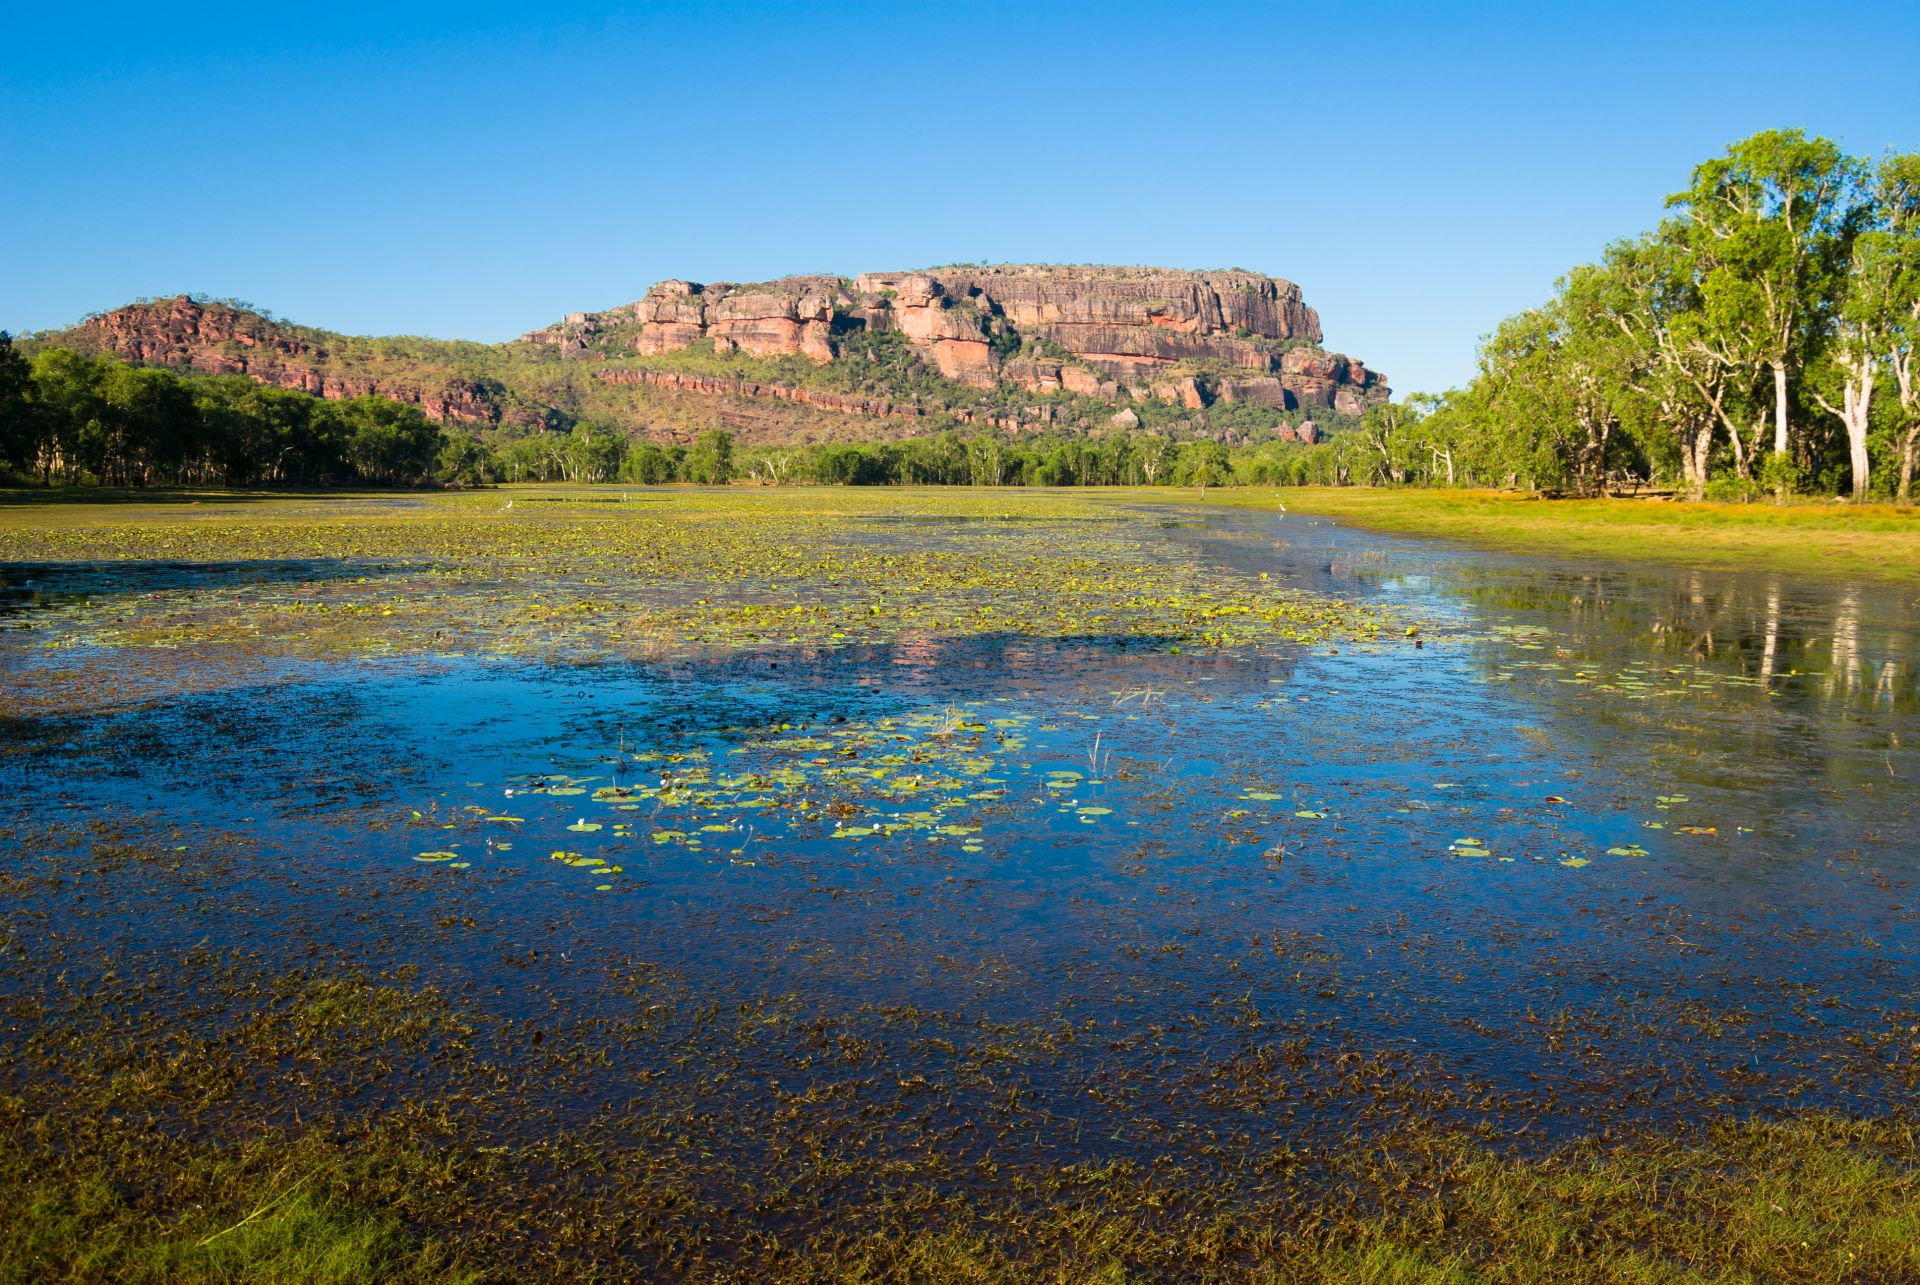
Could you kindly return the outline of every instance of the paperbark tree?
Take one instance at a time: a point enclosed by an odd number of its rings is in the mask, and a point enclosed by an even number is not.
[[[1727,367],[1696,340],[1699,297],[1682,244],[1670,225],[1658,233],[1610,246],[1590,285],[1596,313],[1616,330],[1632,355],[1619,366],[1621,379],[1650,406],[1649,418],[1669,437],[1679,457],[1685,487],[1691,498],[1700,499],[1708,482],[1716,428],[1724,426],[1737,452],[1742,444],[1730,404]]]
[[[1790,385],[1804,356],[1825,321],[1822,301],[1830,296],[1829,284],[1845,257],[1862,209],[1864,167],[1829,141],[1791,130],[1762,132],[1731,146],[1726,155],[1697,166],[1689,190],[1670,196],[1668,205],[1682,208],[1684,243],[1694,258],[1705,324],[1696,340],[1705,355],[1733,367],[1758,368],[1770,377],[1774,453],[1783,454],[1791,448]]]
[[[1889,156],[1879,167],[1876,184],[1877,205],[1883,222],[1887,304],[1882,346],[1893,380],[1900,413],[1896,436],[1899,463],[1896,496],[1901,503],[1910,503],[1917,456],[1920,452],[1920,382],[1916,382],[1915,351],[1920,345],[1920,152]]]

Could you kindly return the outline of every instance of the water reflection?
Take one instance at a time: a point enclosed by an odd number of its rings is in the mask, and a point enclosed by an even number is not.
[[[1548,1118],[1558,1126],[1721,1105],[1884,1102],[1902,1073],[1874,1051],[1911,1009],[1919,976],[1911,923],[1916,638],[1910,590],[1480,554],[1273,515],[1203,515],[1143,531],[1179,555],[1339,596],[1394,601],[1437,621],[1430,645],[1171,654],[1150,642],[912,633],[882,646],[669,651],[625,664],[340,662],[300,666],[302,684],[245,686],[100,709],[98,737],[27,744],[0,768],[34,767],[32,807],[119,818],[151,811],[248,834],[272,857],[247,872],[252,899],[125,907],[102,931],[118,943],[243,938],[268,914],[365,957],[422,965],[412,932],[457,908],[488,925],[443,937],[424,967],[516,1021],[563,1001],[583,1012],[618,1011],[606,961],[664,960],[714,1005],[790,1000],[810,1011],[862,1015],[912,1006],[927,1038],[890,1048],[901,1081],[987,1030],[1027,1039],[1018,1082],[1047,1115],[1031,1144],[1060,1158],[1215,1146],[1219,1129],[1345,1129],[1355,1112],[1340,1058],[1385,1058],[1472,1118]],[[595,801],[596,777],[627,786],[718,782],[711,816],[697,800]],[[1284,1048],[1288,1080],[1254,1108],[1220,1089],[1220,1068],[1268,1065]],[[560,939],[580,974],[503,974],[498,962]],[[889,540],[992,541],[991,524],[897,525]],[[795,1090],[835,1072],[780,1063],[777,1032],[754,1050]],[[606,853],[608,897],[550,852]],[[911,813],[961,797],[940,819],[979,828],[945,835]],[[426,845],[459,850],[467,870],[414,864]],[[512,801],[512,848],[485,819]],[[1401,1085],[1367,1104],[1383,1114],[1406,1107]],[[916,779],[944,761],[965,788]],[[25,789],[0,794],[19,820]]]

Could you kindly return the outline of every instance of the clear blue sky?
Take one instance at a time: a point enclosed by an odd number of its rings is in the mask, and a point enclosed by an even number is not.
[[[1650,226],[1693,163],[1762,128],[1799,125],[1865,154],[1920,147],[1920,4],[1690,4],[1654,4],[671,4],[617,7],[514,5],[249,6],[228,20],[202,5],[12,5],[0,19],[0,328],[54,327],[141,295],[202,291],[251,300],[293,320],[353,332],[505,339],[572,310],[622,304],[664,276],[743,280],[806,271],[854,272],[961,260],[1106,262],[1254,268],[1300,281],[1335,346],[1387,371],[1398,391],[1441,388],[1469,376],[1477,338],[1611,238]]]

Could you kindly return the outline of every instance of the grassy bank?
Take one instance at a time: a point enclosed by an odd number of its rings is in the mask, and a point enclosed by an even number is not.
[[[1379,531],[1462,540],[1479,545],[1557,555],[1757,570],[1826,578],[1872,577],[1920,584],[1920,508],[1886,506],[1854,507],[1822,501],[1781,505],[1684,503],[1650,499],[1551,500],[1488,491],[1304,487],[1275,490],[1254,488],[1211,491],[1205,501],[1231,507],[1270,508],[1283,503],[1289,511],[1334,517]]]
[[[1278,1150],[1261,1158],[1272,1177],[1258,1188],[1128,1164],[1006,1171],[968,1196],[882,1180],[798,1222],[783,1189],[819,1178],[803,1161],[773,1166],[747,1203],[659,1177],[681,1165],[671,1141],[620,1149],[582,1135],[482,1146],[505,1122],[464,1103],[457,1123],[412,1109],[378,1124],[329,1113],[293,1126],[222,1130],[215,1137],[102,1110],[96,1103],[37,1127],[20,1117],[16,1098],[0,1136],[0,1281],[420,1282],[661,1278],[787,1282],[1312,1281],[1407,1285],[1417,1282],[1891,1282],[1920,1280],[1920,1185],[1911,1122],[1810,1115],[1766,1123],[1725,1120],[1677,1138],[1653,1133],[1569,1143],[1539,1158],[1506,1157],[1464,1134],[1408,1127],[1317,1154]],[[228,1076],[256,1069],[227,1059],[205,1069]]]

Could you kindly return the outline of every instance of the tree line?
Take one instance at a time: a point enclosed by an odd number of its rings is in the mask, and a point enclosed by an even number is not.
[[[1070,433],[1022,438],[990,429],[963,436],[953,430],[925,437],[886,442],[740,446],[722,429],[701,434],[689,445],[630,441],[617,431],[584,422],[568,433],[547,433],[514,441],[499,450],[496,468],[501,480],[718,484],[741,480],[769,484],[1023,486],[1225,484],[1235,480],[1234,454],[1221,442],[1204,440],[1178,444],[1163,436],[1147,434],[1091,438]]]
[[[0,472],[45,483],[121,485],[464,485],[492,481],[1006,486],[1300,484],[1500,485],[1578,494],[1667,486],[1694,498],[1743,499],[1808,491],[1909,502],[1920,453],[1920,386],[1913,356],[1920,329],[1920,152],[1868,161],[1796,130],[1758,133],[1697,167],[1655,228],[1566,273],[1547,302],[1509,318],[1482,342],[1477,373],[1465,388],[1371,408],[1359,423],[1312,447],[1279,440],[1231,448],[1217,437],[1183,442],[1161,433],[1014,435],[990,429],[891,442],[740,447],[722,430],[679,445],[638,440],[592,421],[494,444],[432,424],[416,407],[373,396],[332,402],[233,376],[182,374],[49,348],[24,359],[0,333]]]
[[[1920,442],[1920,387],[1915,381],[1914,348],[1920,329],[1920,153],[1889,155],[1876,162],[1847,155],[1833,142],[1794,130],[1758,133],[1694,169],[1689,187],[1668,197],[1669,214],[1650,232],[1607,246],[1598,263],[1578,266],[1559,281],[1549,302],[1506,319],[1482,344],[1477,375],[1465,389],[1377,409],[1362,426],[1356,481],[1501,484],[1594,495],[1622,483],[1669,483],[1690,497],[1739,498],[1807,491],[1909,501]]]
[[[1226,485],[1238,480],[1321,480],[1260,466],[1261,457],[1209,440],[1179,443],[1153,433],[1092,439],[1067,432],[1037,440],[986,429],[965,438],[954,431],[896,442],[738,447],[729,432],[710,430],[684,445],[631,439],[620,430],[589,422],[496,444],[437,425],[415,406],[371,394],[339,401],[260,384],[244,376],[183,373],[50,347],[25,357],[0,332],[0,476],[44,485],[155,486],[439,486],[531,481],[725,484],[741,480],[769,484],[1039,486],[1112,485]]]
[[[240,375],[183,374],[50,347],[26,359],[0,332],[0,473],[37,483],[129,487],[180,485],[276,486],[469,484],[487,480],[492,454],[471,436],[447,433],[414,406],[373,395],[338,401],[266,386]]]

